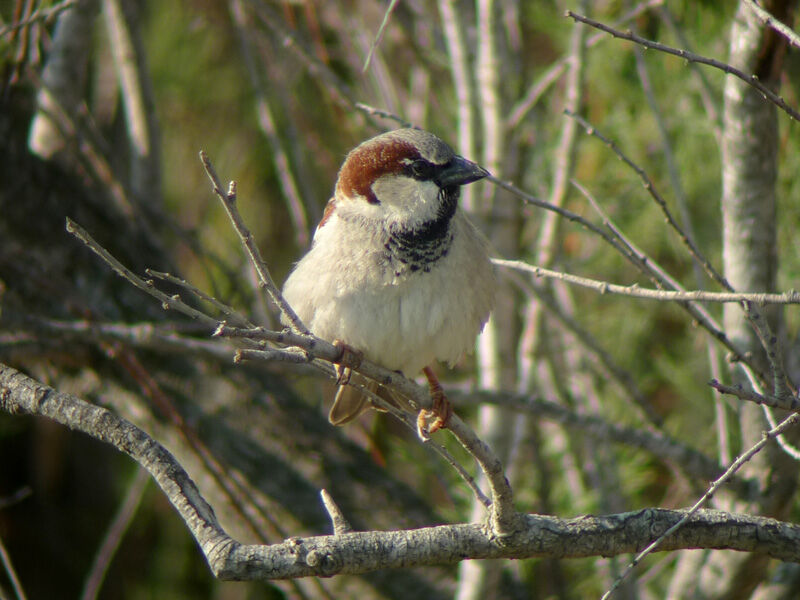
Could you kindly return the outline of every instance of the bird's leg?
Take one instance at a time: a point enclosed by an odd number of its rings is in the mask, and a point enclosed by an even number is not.
[[[420,411],[417,421],[418,434],[424,439],[430,434],[434,433],[440,429],[447,427],[447,423],[453,413],[453,409],[451,404],[447,398],[438,379],[433,371],[430,367],[424,367],[423,372],[428,380],[432,405],[431,410],[424,410]],[[428,424],[431,419],[433,420]]]
[[[337,376],[337,385],[342,386],[347,385],[350,379],[353,368],[357,368],[361,363],[363,359],[363,353],[348,345],[342,341],[337,339],[332,343],[335,347],[341,350],[339,357],[334,362],[335,371]]]

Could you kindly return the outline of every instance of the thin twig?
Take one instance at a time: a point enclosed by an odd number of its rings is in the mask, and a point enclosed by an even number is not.
[[[512,184],[490,176],[486,178],[528,204],[559,213],[562,217],[579,224],[589,231],[598,235],[634,265],[658,284],[666,284],[680,291],[680,287],[671,277],[667,279],[663,270],[654,268],[654,263],[651,259],[617,233],[610,234],[604,229],[598,226],[579,215],[562,207],[555,207],[544,201],[523,191]],[[766,377],[752,360],[743,354],[721,329],[714,318],[701,306],[687,302],[679,302],[679,305],[691,315],[695,321],[730,351],[732,360],[746,364],[757,372],[762,379]],[[606,225],[610,223],[606,218]]]
[[[513,494],[509,483],[504,474],[502,462],[494,453],[457,415],[453,414],[448,421],[447,427],[464,447],[478,462],[485,476],[492,493],[491,515],[490,522],[492,532],[499,537],[508,537],[518,532],[521,514],[516,512],[513,505]]]
[[[97,597],[109,566],[123,537],[136,513],[147,485],[150,480],[150,475],[144,468],[137,468],[126,493],[124,499],[112,521],[98,550],[85,582],[81,596],[81,600],[92,600]]]
[[[286,300],[274,282],[251,233],[244,223],[236,205],[236,187],[235,182],[231,182],[227,193],[223,192],[221,182],[209,158],[205,152],[201,150],[200,157],[206,172],[213,185],[213,191],[221,201],[237,233],[258,276],[260,286],[279,309],[282,314],[296,332],[308,334],[308,330]]]
[[[372,60],[373,55],[381,41],[384,33],[389,21],[391,14],[398,4],[398,0],[391,0],[391,1],[385,12],[381,23],[379,29],[366,57],[365,62],[362,69],[362,73],[366,73]]]
[[[477,501],[487,508],[491,508],[492,502],[482,491],[475,480],[444,446],[436,442],[430,436],[424,437],[419,435],[417,418],[406,411],[387,402],[368,387],[355,382],[351,380],[350,384],[360,389],[376,407],[390,414],[417,435],[424,446],[430,448],[447,462],[459,475],[473,492]]]
[[[793,119],[800,120],[800,113],[790,106],[778,95],[762,83],[756,75],[749,75],[724,62],[698,55],[683,49],[673,48],[664,44],[646,39],[630,32],[623,32],[568,10],[566,16],[607,33],[615,37],[636,43],[645,47],[680,57],[690,62],[694,62],[711,66],[736,77],[757,90],[767,99],[789,115]]]
[[[760,21],[773,29],[786,38],[791,45],[800,48],[800,36],[789,27],[775,17],[765,9],[758,4],[755,0],[744,0],[744,4],[753,10]]]
[[[800,449],[799,449],[788,441],[784,435],[780,435],[775,438],[781,449],[795,461],[800,461]],[[762,404],[762,409],[767,420],[771,427],[773,428],[777,426],[777,421],[771,407],[767,406],[766,404]]]
[[[230,11],[239,34],[240,48],[252,87],[256,95],[258,122],[262,132],[270,145],[274,171],[279,183],[295,233],[295,243],[300,248],[305,248],[309,241],[309,227],[308,216],[299,189],[289,156],[279,135],[267,93],[267,88],[258,68],[258,64],[253,51],[254,43],[251,29],[248,24],[244,6],[241,0],[233,0],[230,4]]]
[[[793,411],[800,409],[800,401],[795,398],[791,398],[787,400],[771,395],[761,394],[751,389],[745,389],[741,383],[733,386],[723,384],[715,379],[711,379],[709,385],[721,393],[735,396],[740,399],[756,403],[757,404]]]
[[[545,277],[559,280],[591,289],[601,294],[615,294],[638,298],[661,301],[736,303],[746,301],[758,304],[800,304],[800,292],[794,290],[782,293],[745,293],[711,292],[702,290],[684,291],[678,291],[643,288],[635,284],[628,286],[624,286],[531,265],[519,260],[509,260],[493,258],[492,263],[499,266],[529,273],[537,277]]]
[[[522,97],[511,109],[505,123],[506,130],[512,130],[517,127],[530,110],[535,106],[539,99],[544,93],[564,72],[572,59],[572,55],[568,54],[556,61],[533,82]],[[648,0],[638,4],[618,19],[614,24],[619,25],[637,18],[646,11],[663,5],[664,0]],[[584,48],[588,49],[593,47],[602,40],[607,38],[601,31],[589,37],[584,41]]]
[[[193,308],[181,300],[178,295],[171,296],[155,288],[151,283],[140,278],[121,263],[103,247],[95,241],[87,231],[69,218],[66,218],[66,230],[80,240],[106,263],[119,275],[141,290],[153,296],[160,301],[164,309],[175,309],[192,318],[213,327],[217,325],[217,321],[204,313]]]
[[[738,457],[722,475],[712,483],[704,494],[683,516],[680,520],[666,530],[635,557],[606,593],[602,596],[601,600],[607,600],[611,595],[640,562],[648,555],[657,549],[668,537],[674,533],[692,517],[700,508],[708,500],[746,463],[754,457],[770,440],[778,436],[800,421],[800,413],[793,413],[778,425],[770,430],[763,433],[763,437],[748,450]]]
[[[576,113],[565,109],[566,114],[580,123],[589,135],[600,140],[638,175],[644,187],[661,209],[665,216],[668,224],[676,233],[695,261],[703,267],[711,279],[730,292],[734,291],[727,281],[711,264],[699,250],[692,239],[684,232],[681,226],[673,216],[664,199],[657,190],[644,169],[622,152],[615,142],[601,133],[592,125]]]
[[[144,270],[146,274],[171,283],[185,289],[199,298],[207,302],[233,322],[236,326],[251,328],[256,326],[248,320],[248,319],[231,307],[218,300],[192,284],[183,279],[167,273],[157,271],[148,268]]]
[[[1,28],[0,29],[0,39],[7,34],[28,26],[40,20],[48,21],[57,15],[79,3],[80,0],[64,0],[64,1],[52,6],[46,8],[40,7],[31,13],[28,17],[24,19]]]
[[[421,128],[392,112],[374,107],[370,105],[360,102],[355,103],[355,107],[365,113],[370,115],[393,120],[403,127],[408,128],[420,129]]]
[[[19,580],[10,557],[0,537],[0,562],[3,566],[10,581],[17,600],[26,600],[26,596],[23,588]]]
[[[782,352],[780,348],[779,339],[772,331],[765,314],[750,300],[742,304],[747,319],[755,330],[767,357],[773,377],[772,394],[776,397],[788,402],[797,401],[788,383],[788,377],[784,369]]]

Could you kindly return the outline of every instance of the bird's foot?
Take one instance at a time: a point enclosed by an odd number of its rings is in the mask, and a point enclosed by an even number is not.
[[[341,350],[339,357],[334,361],[334,365],[337,378],[337,385],[341,386],[346,385],[349,381],[352,373],[352,369],[357,368],[361,363],[363,359],[363,353],[348,345],[342,341],[337,339],[332,343],[335,347]]]
[[[429,438],[430,435],[441,429],[446,428],[449,420],[453,414],[453,410],[452,405],[447,398],[444,391],[433,370],[429,367],[424,367],[423,372],[428,380],[432,405],[430,410],[426,409],[421,410],[417,419],[417,427],[419,437],[424,440]]]

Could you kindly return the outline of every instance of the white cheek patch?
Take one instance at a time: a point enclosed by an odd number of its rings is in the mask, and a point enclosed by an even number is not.
[[[372,191],[381,204],[370,206],[375,210],[375,216],[389,221],[412,225],[429,221],[437,217],[440,207],[439,188],[433,181],[421,181],[400,175],[392,175],[379,178],[372,186]]]

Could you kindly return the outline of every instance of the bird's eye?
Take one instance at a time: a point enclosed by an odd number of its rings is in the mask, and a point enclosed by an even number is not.
[[[420,159],[412,162],[409,167],[414,178],[422,180],[432,179],[434,172],[434,166],[429,162]]]

